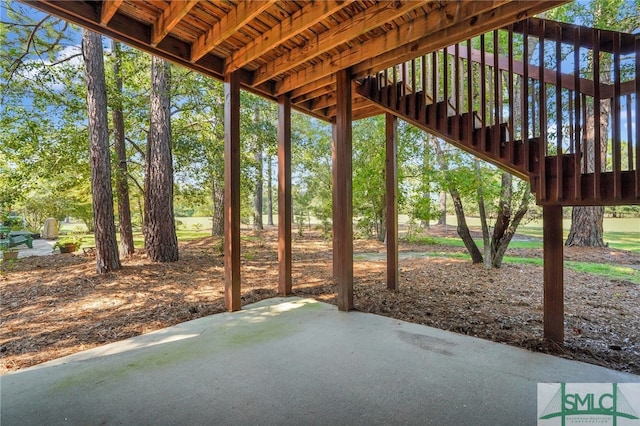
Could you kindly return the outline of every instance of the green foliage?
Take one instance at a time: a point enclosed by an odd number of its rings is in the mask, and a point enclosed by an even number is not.
[[[89,182],[88,139],[86,124],[85,88],[82,80],[76,77],[83,74],[79,48],[73,38],[75,28],[58,19],[28,10],[26,6],[13,2],[5,2],[7,16],[2,25],[6,31],[0,31],[1,43],[5,46],[0,57],[0,95],[2,99],[0,110],[0,121],[3,131],[0,135],[0,156],[2,163],[0,177],[0,203],[13,206],[25,212],[25,219],[32,230],[39,229],[44,219],[51,216],[59,219],[65,215],[74,213],[75,199],[84,204],[90,200],[90,193],[85,192]],[[76,215],[86,217],[79,206]]]
[[[383,115],[373,117],[358,121],[353,124],[353,177],[352,181],[353,199],[353,213],[356,220],[356,231],[367,237],[375,235],[384,239],[384,235],[385,187],[385,120]]]
[[[428,246],[433,245],[439,244],[438,240],[432,237],[420,235],[410,235],[402,239],[404,241],[411,244],[419,244]]]
[[[292,175],[293,185],[292,192],[294,216],[298,225],[313,215],[320,221],[325,235],[330,235],[332,218],[331,151],[331,129],[329,125],[305,115],[294,112],[292,116]],[[301,232],[300,225],[297,232]]]
[[[640,28],[640,3],[636,0],[586,0],[584,1],[571,2],[560,6],[546,12],[545,17],[563,22],[604,29],[631,32]]]
[[[23,229],[24,224],[23,223],[23,217],[9,210],[0,212],[0,223],[4,226],[10,227],[10,230],[19,230]]]

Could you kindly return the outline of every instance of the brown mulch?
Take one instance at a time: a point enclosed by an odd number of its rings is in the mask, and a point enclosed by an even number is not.
[[[401,245],[402,258],[400,289],[394,292],[386,291],[384,245],[375,241],[357,240],[354,245],[358,260],[354,264],[355,309],[570,358],[640,375],[640,285],[565,270],[565,345],[550,344],[542,340],[542,268],[538,266],[506,264],[499,270],[488,271],[463,259],[424,256],[423,252],[442,252],[459,249],[440,246]],[[124,260],[122,271],[96,276],[94,258],[77,254],[25,258],[13,264],[0,263],[0,375],[49,360],[193,319],[224,311],[223,259],[218,252],[219,239],[204,238],[180,245],[180,262],[162,264],[151,262],[141,252]],[[314,232],[306,231],[304,237],[295,236],[293,274],[295,295],[335,304],[336,287],[331,276],[331,242]],[[275,296],[277,288],[277,232],[271,229],[258,234],[243,231],[242,298],[244,304]],[[593,262],[640,265],[640,255],[612,249],[571,249],[565,249],[565,258]],[[540,256],[539,250],[516,251],[507,254],[522,256]]]

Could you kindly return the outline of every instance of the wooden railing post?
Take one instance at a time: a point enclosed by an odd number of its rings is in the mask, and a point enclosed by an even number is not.
[[[585,27],[535,18],[529,18],[489,33],[481,34],[461,47],[456,44],[384,70],[378,74],[381,85],[386,85],[377,93],[363,94],[373,100],[386,99],[380,109],[398,116],[531,182],[532,188],[540,204],[585,205],[616,205],[635,204],[640,197],[640,149],[640,126],[625,117],[640,117],[635,111],[640,109],[640,71],[637,35]],[[612,143],[601,130],[600,119],[609,121]],[[522,59],[513,44],[515,33],[522,37]],[[599,108],[610,103],[612,107],[605,117]],[[508,46],[502,46],[500,30],[507,34]],[[610,71],[601,75],[604,62],[613,64]],[[594,68],[587,72],[586,61]],[[477,49],[472,48],[472,41],[479,44]]]

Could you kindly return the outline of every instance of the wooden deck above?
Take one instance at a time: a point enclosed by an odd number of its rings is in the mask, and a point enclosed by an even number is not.
[[[128,0],[70,1],[29,0],[27,4],[136,47],[218,79],[223,79],[225,74],[236,71],[240,72],[242,87],[271,99],[283,94],[291,95],[293,108],[328,121],[335,120],[336,110],[335,72],[350,67],[353,76],[366,76],[385,68],[536,14],[566,2],[566,0],[532,1],[487,0],[483,1],[429,1],[407,0],[380,1],[348,0],[293,1],[259,0],[244,1],[212,0]],[[353,103],[353,118],[358,119],[378,114],[383,111],[366,99],[357,97]]]

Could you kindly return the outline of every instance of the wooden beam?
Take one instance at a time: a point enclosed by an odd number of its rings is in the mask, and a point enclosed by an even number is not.
[[[162,14],[157,18],[152,27],[151,46],[156,46],[181,20],[198,2],[198,0],[183,0],[179,1],[172,1]]]
[[[294,102],[301,97],[317,90],[325,90],[324,92],[319,94],[315,94],[307,98],[308,99],[316,97],[322,95],[320,94],[328,93],[334,90],[332,86],[335,85],[335,74],[316,80],[307,85],[302,86],[290,92],[291,97],[293,102]]]
[[[370,100],[362,96],[356,96],[351,98],[351,109],[352,115],[356,111],[367,108],[374,104]],[[336,105],[332,105],[326,108],[325,115],[329,117],[335,117],[338,113],[338,108],[337,103]],[[336,99],[340,100],[339,96],[336,91]]]
[[[107,25],[112,18],[115,14],[120,6],[124,0],[104,0],[102,3],[100,15],[100,25]]]
[[[168,35],[155,47],[150,46],[151,36],[151,27],[124,14],[116,14],[109,22],[107,26],[100,26],[100,9],[90,2],[80,1],[55,1],[43,0],[33,1],[29,0],[27,5],[56,16],[137,48],[163,58],[200,73],[220,80],[224,80],[223,70],[224,64],[220,58],[214,55],[206,55],[196,63],[190,61],[190,52],[191,44]],[[239,70],[242,88],[276,102],[277,97],[273,96],[273,87],[271,83],[267,83],[261,86],[248,86],[251,79],[248,71]]]
[[[544,309],[544,338],[555,342],[562,343],[564,338],[564,304],[563,281],[563,241],[562,206],[551,205],[543,207],[543,243]]]
[[[371,104],[370,106],[353,112],[352,117],[353,121],[355,121],[375,116],[384,113],[384,112],[374,104]]]
[[[277,58],[259,68],[254,74],[253,84],[258,84],[271,79],[307,61],[378,27],[409,12],[418,7],[424,7],[425,3],[417,1],[406,1],[402,2],[392,1],[383,1],[375,4],[349,19],[315,37],[302,46],[292,50],[287,54]]]
[[[428,35],[430,39],[433,33],[442,29],[459,25],[463,21],[465,26],[469,26],[468,21],[482,12],[490,11],[509,0],[495,0],[491,1],[463,2],[452,2],[442,8],[434,10],[427,14],[418,17],[382,35],[360,44],[356,44],[342,53],[334,56],[286,77],[276,85],[276,93],[285,93],[300,86],[334,73],[338,70],[354,65],[371,58],[376,58],[383,53],[405,45]],[[263,80],[254,78],[254,83],[258,83]],[[421,55],[418,53],[413,57]]]
[[[277,0],[253,0],[251,1],[240,1],[228,14],[223,17],[207,31],[199,37],[193,44],[191,50],[191,62],[197,61],[234,34],[240,28],[245,25],[271,6]]]
[[[398,290],[399,267],[398,256],[398,233],[397,188],[398,183],[397,174],[397,117],[388,113],[386,115],[386,152],[385,169],[386,191],[385,195],[386,213],[386,234],[387,256],[387,289],[392,290]]]
[[[325,19],[354,1],[354,0],[341,1],[329,0],[311,2],[277,25],[273,27],[232,54],[226,65],[225,71],[230,72],[238,69],[290,39],[305,31],[310,27]]]
[[[335,87],[330,87],[326,86],[316,90],[296,99],[296,102],[301,103],[306,102],[310,110],[317,111],[326,108],[334,107],[337,103],[337,97],[335,91]],[[352,102],[352,110],[361,109],[370,106],[371,102],[367,98],[360,95],[356,90],[358,83],[352,80],[353,99]]]
[[[292,214],[291,169],[291,99],[287,95],[283,95],[278,98],[278,237],[278,250],[279,282],[278,291],[280,295],[285,296],[291,294],[292,290],[292,243],[291,236]]]
[[[337,104],[337,99],[334,93],[329,93],[316,98],[311,101],[311,109],[315,111],[332,106]]]
[[[333,166],[335,171],[334,192],[334,216],[336,220],[333,225],[334,231],[334,251],[333,255],[334,269],[338,286],[338,294],[337,299],[338,309],[342,311],[348,311],[353,309],[353,256],[352,189],[352,160],[351,79],[347,70],[343,70],[337,73],[336,79],[338,103],[338,109],[336,117],[336,128]]]
[[[494,9],[475,14],[462,15],[460,20],[451,26],[436,25],[429,27],[433,29],[432,33],[422,35],[419,39],[403,45],[399,43],[399,46],[375,57],[369,57],[359,56],[358,64],[353,67],[352,74],[354,78],[358,78],[370,75],[389,66],[400,63],[451,45],[501,27],[507,23],[522,19],[567,2],[563,0],[548,0],[550,1],[531,2],[523,1],[509,2]],[[469,2],[466,7],[472,7],[486,2]],[[396,38],[401,35],[396,33]]]
[[[225,146],[224,165],[224,255],[225,277],[225,306],[228,311],[236,311],[241,309],[241,291],[240,268],[241,263],[240,250],[240,141],[240,82],[239,73],[232,73],[225,76],[224,85],[225,102],[224,109]]]
[[[331,86],[324,86],[296,98],[292,98],[292,102],[297,103],[301,103],[306,102],[313,101],[324,96],[328,96],[334,93],[335,88]],[[292,93],[294,92],[289,92]]]

